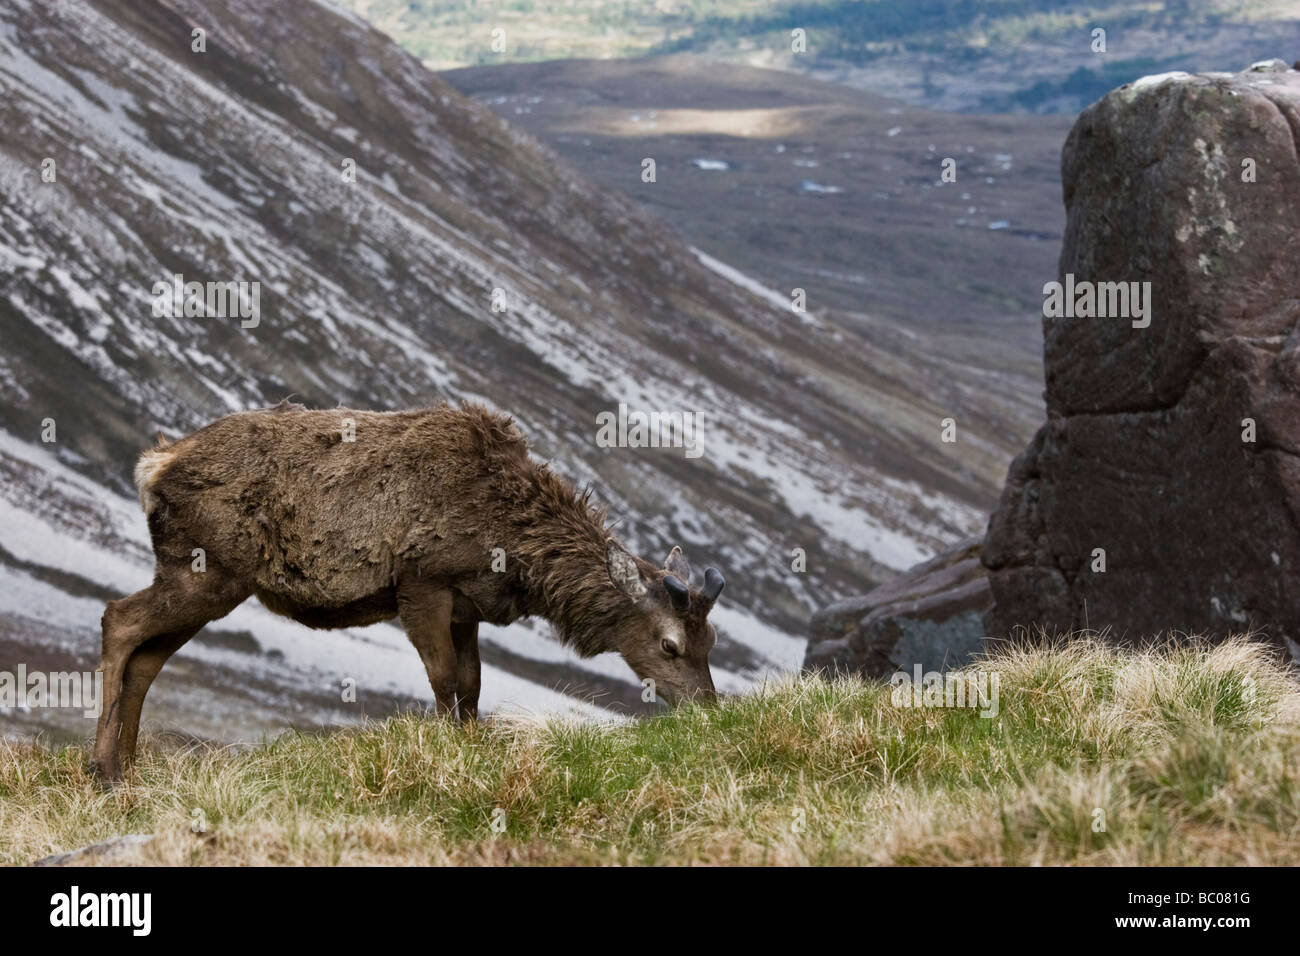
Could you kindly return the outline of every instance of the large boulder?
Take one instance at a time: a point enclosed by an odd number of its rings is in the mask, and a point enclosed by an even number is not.
[[[1112,92],[1081,115],[1064,145],[1062,167],[1067,220],[1058,282],[1150,282],[1150,321],[1125,318],[1044,318],[1047,422],[1014,463],[982,552],[996,604],[988,622],[995,637],[1030,629],[1108,628],[1118,640],[1135,640],[1172,630],[1220,636],[1254,627],[1293,651],[1300,636],[1300,226],[1300,74],[1275,61],[1240,74],[1152,76]]]
[[[980,538],[971,538],[950,550],[898,576],[865,595],[842,600],[818,611],[812,618],[810,638],[804,665],[805,669],[852,673],[868,677],[886,676],[900,670],[911,671],[919,663],[926,672],[962,666],[984,649],[984,617],[993,604],[985,572],[979,560]]]

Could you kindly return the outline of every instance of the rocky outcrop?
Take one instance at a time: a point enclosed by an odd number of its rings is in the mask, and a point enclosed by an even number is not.
[[[141,849],[155,839],[153,834],[125,834],[81,848],[43,858],[32,863],[31,866],[46,867],[79,866],[90,865],[112,865],[119,866],[134,862],[139,862]]]
[[[1273,60],[1240,74],[1150,76],[1111,93],[1081,115],[1063,148],[1062,171],[1068,217],[1058,281],[1151,283],[1147,316],[1044,318],[1047,422],[1014,464],[982,549],[995,603],[989,633],[1000,636],[1021,628],[1110,628],[1115,638],[1133,640],[1171,630],[1219,635],[1256,626],[1283,646],[1300,640],[1300,159],[1300,74]]]
[[[915,567],[866,594],[830,605],[814,614],[804,666],[807,670],[843,671],[870,677],[884,676],[920,664],[925,672],[960,666],[983,649],[984,617],[992,605],[986,574],[979,560],[980,538],[972,538],[929,561]]]

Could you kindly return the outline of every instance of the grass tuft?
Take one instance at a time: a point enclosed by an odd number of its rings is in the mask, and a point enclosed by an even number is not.
[[[288,733],[258,747],[167,750],[148,739],[125,787],[103,793],[85,771],[87,748],[0,741],[0,861],[16,865],[126,833],[156,834],[132,859],[152,864],[1220,864],[1300,864],[1300,684],[1265,646],[1240,638],[1223,644],[1122,651],[1085,637],[1043,648],[1001,650],[971,669],[998,674],[998,713],[982,718],[974,708],[898,707],[887,683],[802,676],[772,683],[712,707],[687,706],[658,717],[616,726],[500,719],[465,728],[415,714],[331,734]]]

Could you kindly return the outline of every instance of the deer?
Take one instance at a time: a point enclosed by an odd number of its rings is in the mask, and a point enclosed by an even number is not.
[[[424,665],[435,700],[435,715],[462,721],[477,720],[481,678],[478,624],[504,625],[534,614],[550,621],[560,641],[583,657],[617,651],[655,698],[673,704],[717,697],[707,659],[718,638],[707,616],[726,583],[718,569],[708,567],[698,588],[681,547],[672,548],[661,568],[633,555],[612,532],[605,509],[532,454],[515,420],[473,402],[404,411],[314,410],[286,400],[275,406],[226,415],[174,442],[162,437],[140,457],[133,473],[156,561],[152,585],[108,604],[101,620],[102,705],[91,766],[101,781],[115,785],[134,758],[144,697],[167,660],[209,622],[223,618],[252,595],[271,611],[317,629],[360,627],[397,618]]]

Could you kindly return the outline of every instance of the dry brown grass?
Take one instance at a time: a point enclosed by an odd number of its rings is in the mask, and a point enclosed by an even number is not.
[[[999,675],[999,713],[986,719],[967,709],[899,707],[886,684],[799,677],[708,709],[686,707],[658,718],[615,727],[549,722],[492,721],[467,729],[414,715],[324,736],[291,734],[255,749],[162,750],[148,744],[126,787],[105,793],[85,774],[86,749],[0,743],[0,860],[15,865],[131,831],[156,834],[129,861],[170,865],[509,864],[1300,864],[1300,695],[1294,674],[1250,641],[1133,653],[1083,639],[1049,649],[1007,652],[978,666]]]

